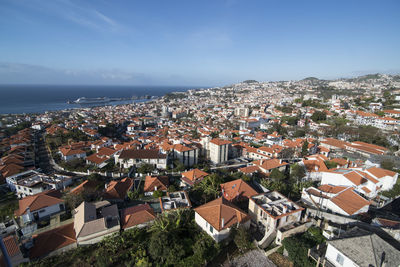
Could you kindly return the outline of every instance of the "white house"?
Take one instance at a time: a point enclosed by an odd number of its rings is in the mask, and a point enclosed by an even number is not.
[[[241,225],[246,228],[250,228],[250,217],[244,212],[235,206],[227,200],[223,198],[219,198],[214,200],[196,208],[195,211],[195,220],[198,225],[217,242],[219,242],[225,239],[229,236],[231,228],[235,226]]]
[[[15,211],[15,215],[21,218],[20,222],[23,225],[28,224],[32,222],[36,222],[55,214],[63,212],[65,209],[64,202],[61,198],[60,192],[56,190],[50,190],[34,195],[25,197],[19,200],[19,209]]]
[[[339,186],[322,185],[318,189],[313,187],[305,188],[303,189],[301,198],[302,202],[310,206],[314,207],[323,211],[332,212],[342,215],[347,216],[353,216],[362,213],[368,212],[370,202],[363,198],[363,197],[356,193],[354,188],[349,186]]]
[[[162,169],[166,169],[167,163],[167,154],[160,153],[159,150],[151,149],[142,149],[138,150],[124,150],[114,155],[115,160],[115,164],[120,164],[125,168],[129,168],[133,166],[138,166],[144,163],[150,164],[157,168]]]
[[[82,150],[78,149],[62,148],[61,147],[59,153],[60,153],[63,160],[65,161],[69,161],[76,158],[85,158],[86,156],[86,152]]]

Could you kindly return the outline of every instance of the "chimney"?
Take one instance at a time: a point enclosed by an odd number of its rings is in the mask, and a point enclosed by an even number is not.
[[[279,163],[282,164],[282,159],[281,160],[280,158]]]
[[[221,228],[225,227],[224,226],[224,218],[222,218],[221,221]]]

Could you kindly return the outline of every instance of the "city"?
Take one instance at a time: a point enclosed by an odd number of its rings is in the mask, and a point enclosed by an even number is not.
[[[400,75],[371,74],[347,79],[323,80],[311,77],[297,81],[261,82],[250,80],[225,86],[174,92],[142,102],[122,105],[103,105],[32,114],[0,114],[0,200],[1,260],[8,266],[100,265],[105,266],[125,265],[150,266],[155,263],[165,266],[347,266],[397,266],[400,261],[400,183],[398,176],[400,165]]]

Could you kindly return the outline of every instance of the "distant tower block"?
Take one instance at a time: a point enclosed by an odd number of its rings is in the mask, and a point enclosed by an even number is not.
[[[164,117],[170,117],[170,113],[168,108],[167,106],[163,106],[162,109],[161,116]]]

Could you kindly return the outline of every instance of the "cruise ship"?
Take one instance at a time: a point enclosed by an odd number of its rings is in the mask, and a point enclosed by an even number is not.
[[[91,98],[81,97],[74,101],[74,103],[79,104],[92,104],[103,103],[107,103],[111,101],[108,97]]]

